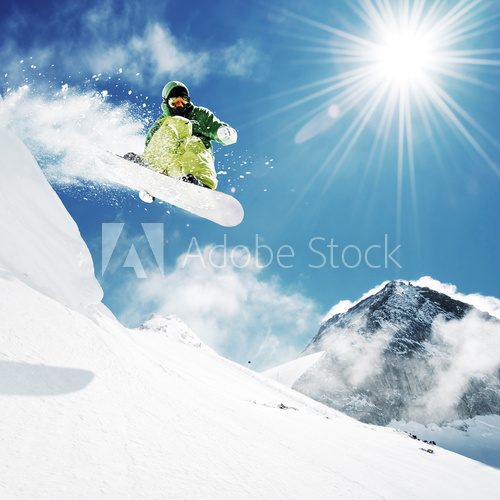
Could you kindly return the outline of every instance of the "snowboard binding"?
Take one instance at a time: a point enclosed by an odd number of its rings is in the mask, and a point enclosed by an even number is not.
[[[191,183],[201,187],[207,187],[198,179],[192,174],[191,173],[184,176],[183,176],[181,180],[184,182]]]

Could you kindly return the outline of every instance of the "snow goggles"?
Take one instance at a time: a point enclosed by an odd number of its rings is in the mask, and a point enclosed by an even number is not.
[[[163,102],[173,108],[176,108],[185,106],[189,101],[189,97],[185,97],[181,96],[179,97],[172,97],[167,99],[163,98]]]

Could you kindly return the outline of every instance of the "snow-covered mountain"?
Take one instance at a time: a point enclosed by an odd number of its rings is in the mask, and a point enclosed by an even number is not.
[[[379,292],[357,303],[345,313],[335,314],[321,325],[318,333],[304,351],[308,353],[318,351],[323,343],[335,328],[355,328],[358,333],[368,336],[372,335],[383,329],[391,328],[394,332],[386,349],[392,353],[410,357],[425,351],[426,343],[431,337],[433,321],[439,315],[446,320],[461,319],[473,308],[469,305],[453,299],[442,293],[426,288],[414,286],[403,281],[391,281]]]
[[[446,375],[446,368],[454,364],[457,351],[450,348],[448,336],[439,335],[439,329],[446,331],[449,322],[470,336],[474,335],[474,330],[490,324],[493,335],[500,336],[500,322],[487,314],[476,310],[470,305],[433,290],[401,281],[389,282],[381,291],[356,304],[346,312],[334,315],[322,324],[317,334],[305,350],[304,354],[326,351],[325,355],[315,364],[314,368],[305,372],[293,384],[294,388],[365,422],[384,425],[393,420],[414,420],[426,422],[472,418],[477,415],[500,414],[500,357],[495,369],[488,371],[475,371],[463,382],[460,394],[455,394],[454,405],[437,414],[428,407],[426,397]],[[343,352],[350,347],[345,342],[351,342],[351,352]],[[476,321],[464,321],[466,315]]]
[[[0,130],[2,184],[0,188],[2,237],[10,240],[0,245],[0,458],[0,497],[8,499],[192,499],[238,499],[242,498],[285,499],[326,498],[361,499],[496,498],[500,472],[448,451],[412,439],[392,429],[363,424],[260,375],[218,356],[178,319],[155,316],[138,330],[125,329],[100,302],[101,290],[93,275],[92,261],[76,227],[23,144],[6,131]]]
[[[335,314],[324,322],[299,359],[265,372],[270,376],[305,394],[364,422],[384,425],[398,421],[398,427],[412,429],[401,422],[413,421],[422,424],[432,424],[473,419],[477,416],[500,415],[500,321],[486,313],[437,291],[402,281],[392,281],[377,292],[360,301],[345,312]]]

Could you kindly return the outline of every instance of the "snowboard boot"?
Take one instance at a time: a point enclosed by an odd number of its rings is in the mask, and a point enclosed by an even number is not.
[[[196,178],[193,174],[190,173],[185,176],[182,177],[182,181],[194,184],[201,187],[206,187],[200,180]]]
[[[128,152],[122,157],[125,159],[144,166],[144,164],[142,161],[141,156],[133,152]]]

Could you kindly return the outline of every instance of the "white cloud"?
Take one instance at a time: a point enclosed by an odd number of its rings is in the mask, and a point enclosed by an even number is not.
[[[138,286],[138,299],[145,303],[155,303],[157,313],[164,315],[176,315],[188,324],[202,340],[219,352],[241,362],[251,360],[256,368],[262,369],[288,360],[297,355],[312,335],[319,324],[319,316],[316,305],[313,301],[298,292],[286,290],[276,278],[265,279],[253,260],[244,269],[237,268],[238,260],[223,267],[217,264],[217,259],[222,259],[222,251],[208,246],[201,250],[202,258],[187,258],[183,254],[177,261],[175,268],[165,276],[157,274]],[[209,252],[215,257],[210,265]]]
[[[92,7],[82,14],[82,18],[84,25],[91,31],[97,34],[99,34],[110,28],[110,21],[113,17],[113,9],[112,2],[108,0],[104,1],[100,1],[98,6]],[[123,12],[121,12],[120,19],[122,22],[118,24],[123,25],[123,21],[124,17]]]
[[[119,66],[125,68],[124,77],[140,73],[142,77],[157,82],[164,81],[170,78],[183,79],[191,79],[198,83],[211,74],[220,73],[237,77],[247,77],[252,75],[252,70],[258,62],[259,58],[257,49],[248,41],[239,40],[234,44],[221,49],[203,50],[197,50],[190,48],[189,44],[178,40],[166,25],[156,22],[147,25],[141,35],[133,35],[127,40],[120,43],[92,46],[87,49],[85,59],[89,69],[92,73],[116,70]]]
[[[169,78],[188,78],[198,82],[213,70],[211,57],[209,51],[197,51],[189,49],[186,44],[181,44],[171,32],[168,27],[159,23],[153,23],[146,26],[141,35],[133,35],[126,40],[119,43],[98,44],[87,49],[85,58],[89,71],[94,73],[103,72],[110,72],[123,66],[125,77],[140,73],[143,78],[156,82],[165,80]]]
[[[467,294],[460,293],[455,285],[441,282],[429,276],[424,276],[416,280],[401,280],[416,286],[426,287],[449,296],[457,300],[464,302],[473,306],[480,310],[500,319],[500,299],[490,296],[485,296],[478,293]],[[323,322],[335,315],[345,312],[358,303],[383,289],[390,281],[385,281],[363,294],[359,299],[353,301],[347,300],[342,300],[335,304],[324,316]]]
[[[129,67],[130,56],[126,46],[115,45],[117,46],[95,47],[91,48],[89,51],[82,54],[83,58],[82,60],[85,66],[81,69],[86,69],[89,73],[96,74],[116,71],[117,69],[125,66],[130,68],[129,74],[133,74],[134,71],[137,64],[134,60]]]
[[[53,60],[56,60],[56,52],[53,48],[45,47],[37,47],[31,50],[27,53],[19,50],[19,47],[11,40],[7,40],[0,47],[0,70],[2,74],[8,73],[8,77],[7,81],[10,82],[10,86],[24,83],[29,74],[40,72],[49,66]],[[37,68],[31,68],[31,65],[35,65]]]
[[[433,342],[441,352],[432,358],[432,362],[435,373],[435,385],[418,400],[410,410],[410,416],[417,421],[424,422],[444,421],[456,418],[455,408],[468,385],[470,380],[475,377],[495,376],[500,368],[500,326],[497,322],[487,321],[476,312],[472,312],[460,320],[454,320],[447,322],[438,316],[433,324]]]
[[[443,283],[429,276],[424,276],[415,281],[411,281],[411,283],[417,286],[426,287],[445,294],[457,300],[464,302],[473,306],[480,310],[500,319],[500,299],[490,296],[485,296],[478,293],[469,294],[465,294],[458,292],[457,288],[454,284]]]
[[[237,77],[253,76],[253,67],[259,62],[259,52],[251,41],[239,40],[226,46],[208,46],[206,42],[174,35],[169,26],[152,18],[146,9],[141,9],[136,6],[118,6],[108,0],[98,6],[78,13],[80,22],[75,24],[74,19],[76,14],[74,7],[61,8],[56,15],[59,25],[64,26],[69,22],[78,31],[72,34],[61,31],[61,38],[52,38],[49,45],[41,31],[38,40],[35,32],[31,47],[21,47],[16,41],[16,25],[27,20],[18,15],[2,21],[8,31],[0,48],[3,70],[11,74],[11,85],[19,84],[26,76],[18,60],[30,58],[45,69],[52,64],[69,74],[79,72],[85,77],[85,72],[92,74],[113,72],[123,67],[123,78],[137,81],[137,72],[144,81],[156,84],[169,79],[189,79],[197,83],[211,74],[222,74]]]
[[[251,76],[253,71],[259,60],[259,53],[256,48],[247,41],[243,40],[240,40],[232,46],[225,48],[222,52],[223,60],[225,61],[226,73],[234,76],[245,77]]]
[[[359,333],[353,328],[346,329],[338,328],[334,328],[329,331],[329,335],[321,344],[321,350],[327,351],[329,357],[333,360],[333,364],[337,373],[342,374],[342,385],[346,384],[351,387],[356,387],[363,384],[381,372],[384,366],[383,361],[383,353],[392,338],[393,332],[383,328],[370,336]],[[332,365],[326,365],[329,371]],[[333,374],[323,374],[328,377]]]

